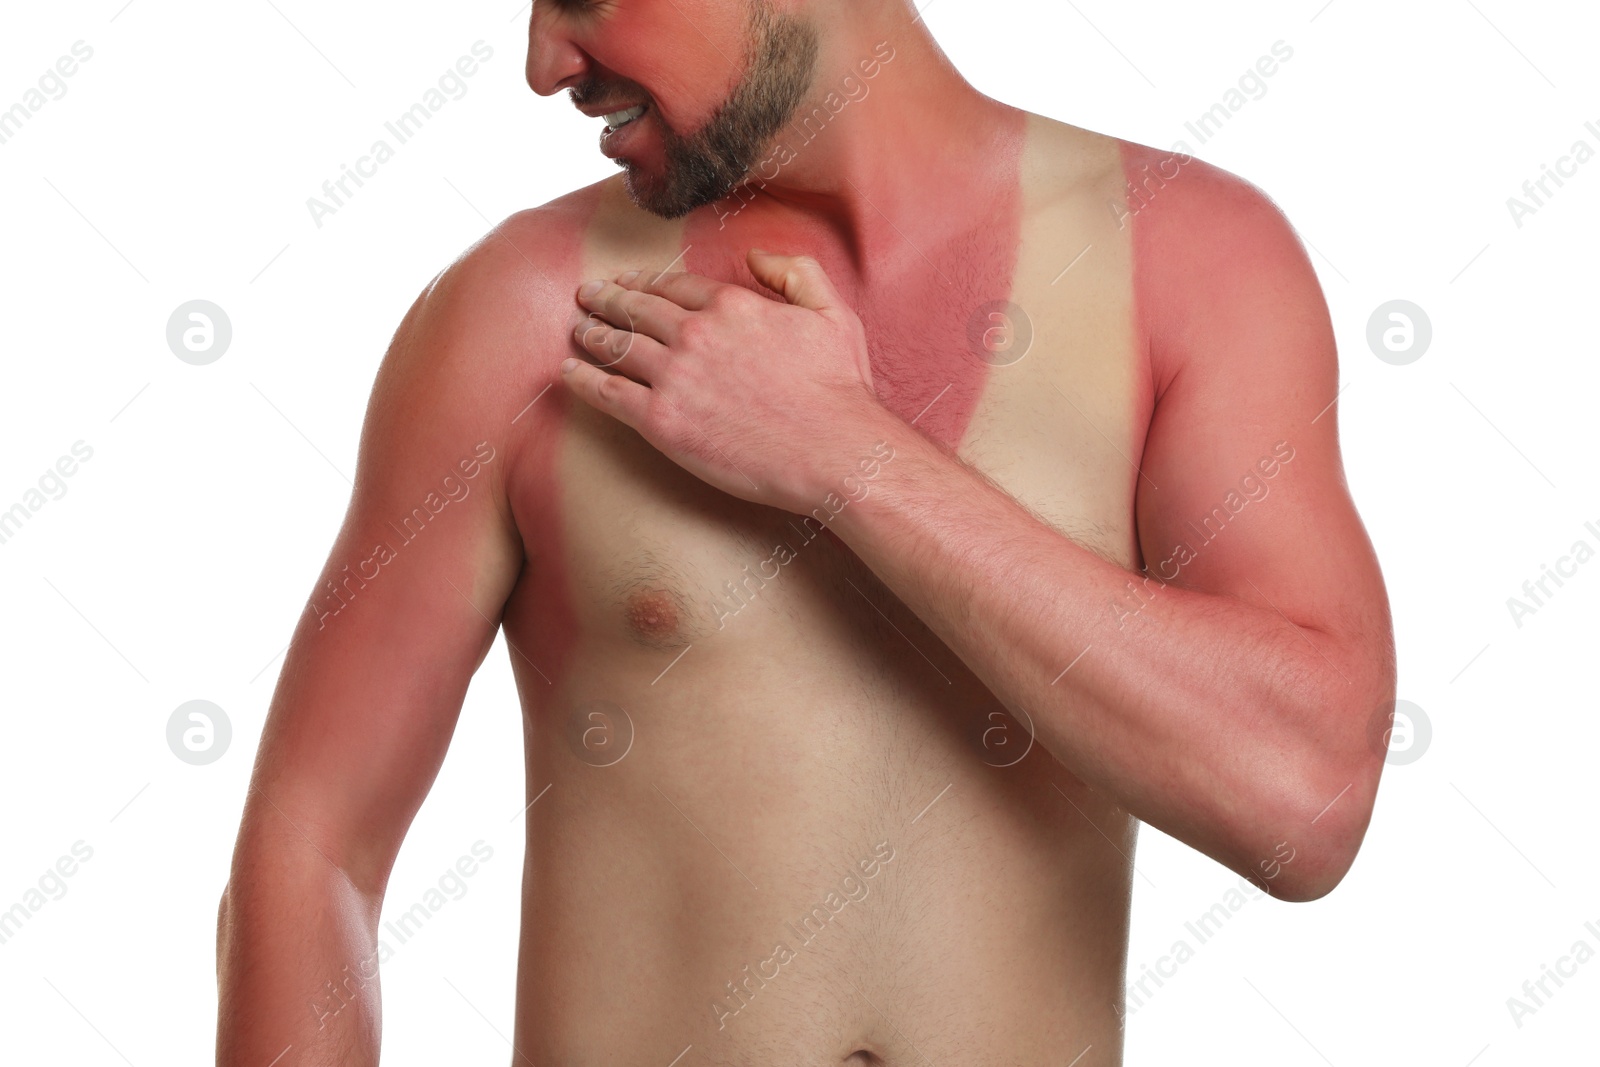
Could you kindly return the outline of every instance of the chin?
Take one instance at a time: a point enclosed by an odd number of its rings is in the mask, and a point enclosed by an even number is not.
[[[672,183],[663,175],[631,162],[620,162],[624,169],[624,186],[631,200],[642,210],[667,220],[679,219],[715,200],[686,194],[683,190],[673,188]]]

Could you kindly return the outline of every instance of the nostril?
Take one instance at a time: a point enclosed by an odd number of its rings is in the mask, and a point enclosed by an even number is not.
[[[589,72],[589,59],[570,39],[540,29],[536,22],[530,29],[529,42],[525,72],[527,84],[537,95],[550,96],[579,83]]]

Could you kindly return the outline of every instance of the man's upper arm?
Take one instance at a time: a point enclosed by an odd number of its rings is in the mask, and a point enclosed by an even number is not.
[[[1141,320],[1148,335],[1155,404],[1141,467],[1159,491],[1141,478],[1137,510],[1141,545],[1148,570],[1163,581],[1272,608],[1296,624],[1329,635],[1348,657],[1339,665],[1360,690],[1352,699],[1377,703],[1392,680],[1388,608],[1375,555],[1347,490],[1337,440],[1338,371],[1334,337],[1325,300],[1305,250],[1281,212],[1256,187],[1194,159],[1135,216],[1135,274]]]
[[[471,675],[492,643],[504,603],[519,575],[523,551],[506,502],[505,478],[518,404],[514,361],[526,316],[517,289],[528,263],[487,242],[434,281],[408,312],[379,371],[363,426],[354,492],[343,525],[290,646],[262,741],[246,821],[284,819],[366,890],[380,889],[406,830],[440,767]]]

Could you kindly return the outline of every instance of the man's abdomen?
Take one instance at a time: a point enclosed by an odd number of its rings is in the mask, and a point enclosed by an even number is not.
[[[696,1063],[834,1063],[863,1048],[889,1062],[1042,1062],[1116,1035],[1133,839],[1131,824],[1065,772],[968,677],[935,658],[951,681],[919,682],[911,675],[934,670],[915,650],[855,645],[850,629],[818,623],[812,639],[753,650],[756,634],[722,650],[694,647],[658,681],[650,656],[600,647],[580,652],[566,685],[530,722],[530,808],[519,1004],[520,1044],[535,1063],[668,1063],[689,1045]]]
[[[1084,1064],[1115,1062],[1133,844],[1132,820],[1087,790],[1032,739],[1025,708],[1010,713],[845,547],[802,518],[744,504],[709,490],[595,414],[573,410],[559,471],[564,500],[560,580],[533,563],[505,617],[526,714],[530,798],[517,1045],[534,1063],[661,1063],[701,1064],[837,1063],[862,1050],[886,1062],[1067,1062],[1092,1043]]]

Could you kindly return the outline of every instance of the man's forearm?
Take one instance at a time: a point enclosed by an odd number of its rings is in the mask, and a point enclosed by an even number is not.
[[[902,425],[885,429],[896,452],[862,499],[843,509],[832,529],[1006,704],[1026,709],[1044,746],[1068,769],[1142,819],[1286,896],[1318,896],[1343,874],[1363,832],[1379,768],[1365,739],[1365,714],[1382,700],[1386,680],[1350,645],[1287,619],[1270,605],[1167,586],[1132,620],[1121,620],[1106,606],[1126,594],[1131,573],[1069,540],[924,436]],[[1292,875],[1271,883],[1285,840],[1298,858]]]
[[[269,831],[242,836],[219,916],[218,943],[219,1008],[216,1057],[219,1067],[266,1067],[292,1047],[290,1061],[302,1067],[375,1065],[378,1061],[380,1012],[376,929],[381,899],[356,887],[348,876],[301,839]]]

